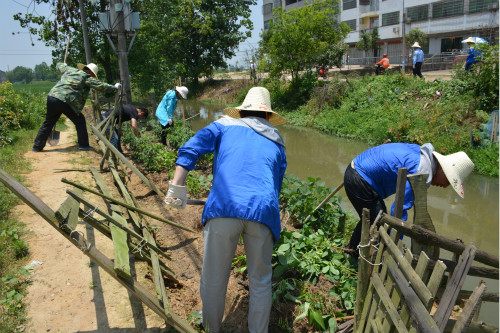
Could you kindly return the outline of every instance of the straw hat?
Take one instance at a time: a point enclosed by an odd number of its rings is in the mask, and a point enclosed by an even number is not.
[[[188,92],[188,88],[184,86],[176,86],[175,89],[182,97],[184,99],[188,98],[187,97]]]
[[[77,63],[77,68],[81,70],[85,69],[86,68],[90,70],[94,75],[97,79],[98,66],[96,64],[92,63],[87,64],[87,65],[79,63],[78,65]]]
[[[477,42],[471,37],[469,37],[465,40],[461,42],[464,43],[471,43],[475,44]]]
[[[438,161],[442,168],[449,182],[460,197],[464,199],[464,194],[463,183],[464,179],[471,173],[474,167],[473,163],[470,159],[465,152],[459,152],[444,156],[434,151],[433,154]]]
[[[237,107],[232,107],[224,109],[224,112],[229,116],[233,118],[241,118],[239,111],[255,111],[268,112],[271,114],[269,119],[269,123],[274,126],[281,125],[288,121],[282,117],[271,109],[271,103],[269,91],[263,87],[252,87],[248,92],[246,96],[242,105]]]
[[[418,42],[416,42],[412,45],[412,49],[413,48],[417,47],[415,48],[421,48],[421,47]]]

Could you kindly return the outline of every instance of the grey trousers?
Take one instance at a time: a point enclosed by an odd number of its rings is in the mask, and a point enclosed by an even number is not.
[[[202,273],[200,284],[200,293],[203,304],[202,309],[202,322],[206,331],[212,333],[219,333],[224,313],[226,293],[232,262],[240,235],[242,235],[247,261],[247,266],[249,281],[250,297],[248,319],[249,333],[267,333],[268,329],[272,298],[272,268],[271,264],[273,244],[272,234],[269,228],[262,224],[250,221],[232,218],[216,218],[208,221],[205,225],[203,234],[204,240],[204,253]]]

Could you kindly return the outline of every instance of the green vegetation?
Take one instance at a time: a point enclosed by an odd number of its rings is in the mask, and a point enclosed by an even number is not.
[[[45,98],[51,89],[56,83],[57,82],[49,81],[33,81],[29,84],[14,84],[13,87],[15,92],[19,94],[25,92],[33,94],[43,94]]]
[[[22,267],[25,258],[28,254],[28,248],[22,238],[24,233],[23,225],[13,212],[13,208],[18,204],[18,199],[12,192],[3,186],[0,186],[0,333],[14,332],[17,327],[26,321],[22,297],[25,293],[27,270]],[[29,163],[23,158],[23,154],[28,150],[32,143],[34,133],[44,118],[45,112],[45,99],[35,95],[19,95],[14,92],[10,83],[0,84],[0,115],[8,120],[0,124],[1,141],[0,150],[0,168],[19,178],[19,171],[28,169]]]
[[[286,72],[292,75],[292,86],[297,86],[300,80],[300,74],[302,70],[310,71],[317,64],[331,67],[340,65],[340,60],[346,49],[343,41],[349,30],[348,26],[344,23],[339,23],[334,19],[339,12],[338,0],[316,0],[307,6],[287,10],[283,8],[276,8],[273,13],[274,18],[270,22],[269,29],[262,36],[261,55],[263,60],[259,64],[258,68],[269,68],[271,78],[279,78]]]

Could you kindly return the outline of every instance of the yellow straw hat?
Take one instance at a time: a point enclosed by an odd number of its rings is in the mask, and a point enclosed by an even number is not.
[[[79,63],[78,65],[77,63],[77,68],[81,70],[83,70],[85,68],[89,69],[94,75],[97,79],[98,66],[96,64],[92,63],[87,64],[87,65]]]
[[[463,184],[464,180],[472,171],[474,167],[473,163],[465,152],[459,152],[448,155],[442,155],[434,151],[433,154],[436,158],[441,166],[449,182],[458,195],[462,198],[464,198],[464,193]]]
[[[233,118],[241,118],[240,111],[257,111],[266,112],[270,113],[269,122],[271,125],[276,126],[281,125],[287,122],[287,120],[271,109],[271,101],[269,92],[266,88],[262,87],[252,87],[248,92],[246,96],[242,105],[237,107],[230,107],[223,110],[229,116]]]

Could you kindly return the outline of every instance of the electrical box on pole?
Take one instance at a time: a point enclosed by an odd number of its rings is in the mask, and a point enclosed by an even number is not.
[[[109,11],[99,14],[99,26],[106,34],[107,38],[118,57],[120,75],[120,79],[123,85],[125,96],[125,103],[131,103],[131,93],[130,78],[128,64],[128,54],[135,38],[135,30],[139,29],[140,25],[139,17],[139,13],[131,11],[130,0],[110,0]],[[127,36],[131,36],[131,38],[127,48]],[[117,43],[117,47],[115,47],[115,39]]]

